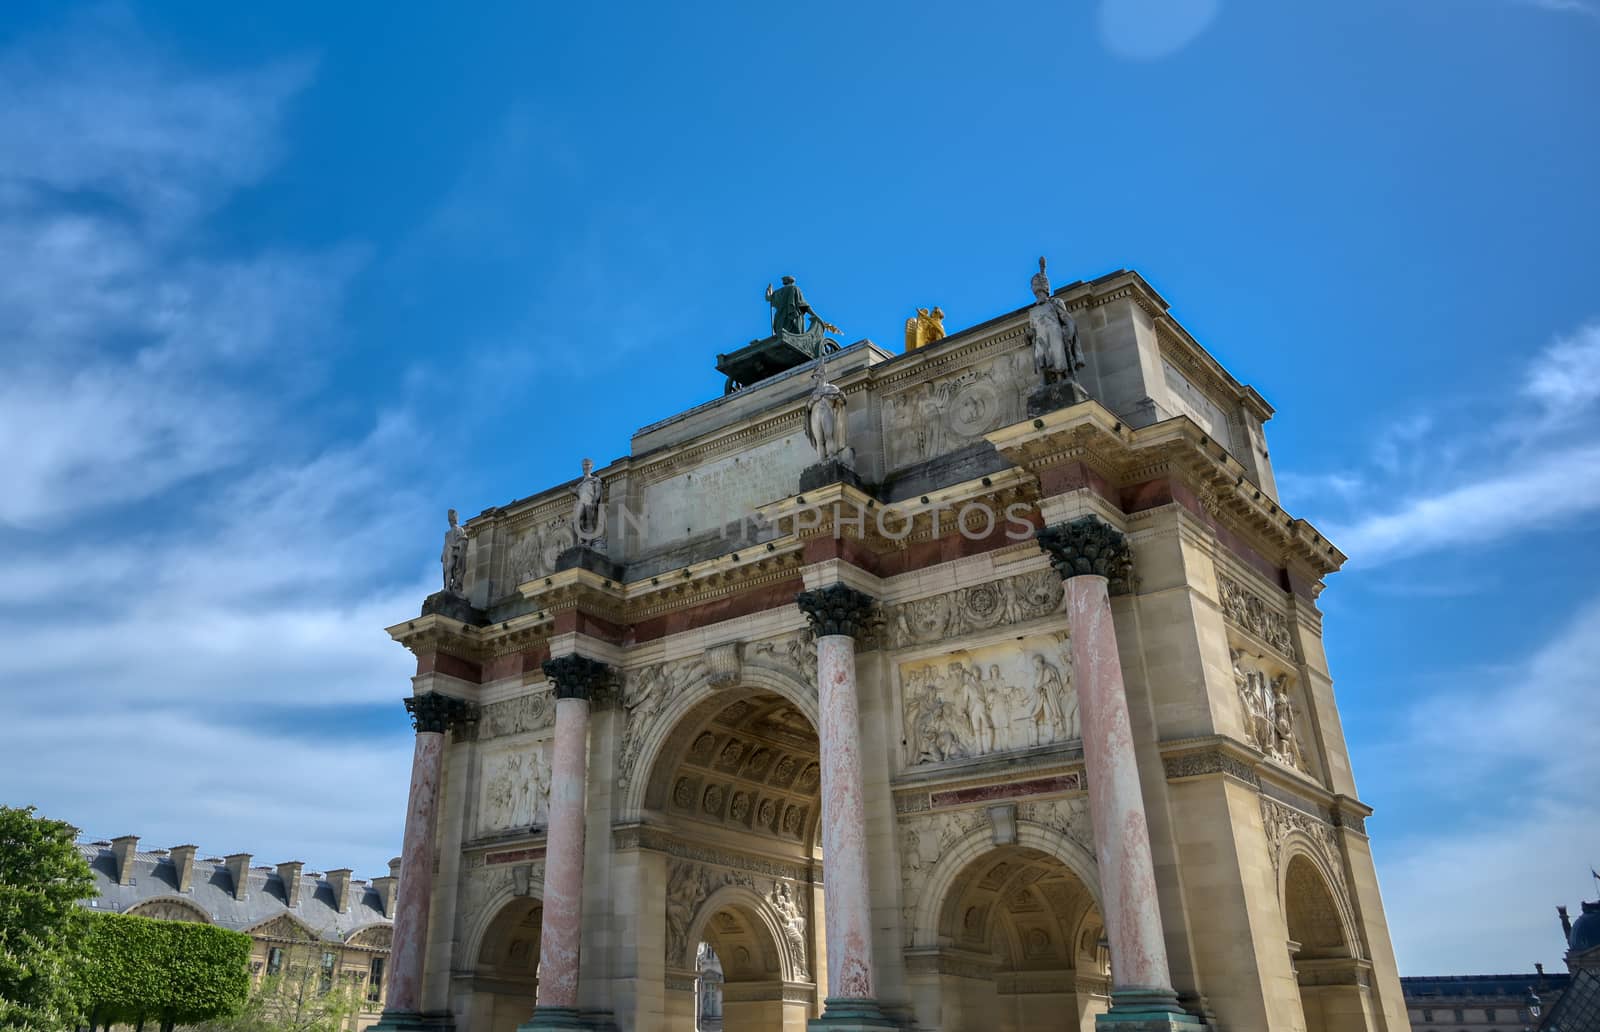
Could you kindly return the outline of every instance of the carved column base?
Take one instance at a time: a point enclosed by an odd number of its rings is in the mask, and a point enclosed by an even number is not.
[[[1058,381],[1050,384],[1041,384],[1029,392],[1026,399],[1026,409],[1028,417],[1034,417],[1089,400],[1090,396],[1084,388],[1076,381]]]
[[[1187,1013],[1180,1007],[1175,991],[1159,988],[1122,987],[1112,990],[1110,1012],[1096,1016],[1096,1029],[1104,1028],[1121,1032],[1175,1032],[1210,1028],[1204,1019]]]
[[[826,998],[822,1016],[810,1020],[807,1025],[808,1032],[896,1032],[902,1027],[898,1023],[886,1016],[875,1000],[852,998]]]
[[[590,1027],[577,1008],[545,1006],[536,1006],[533,1015],[529,1021],[519,1026],[517,1032],[586,1032]]]
[[[413,1011],[395,1011],[386,1009],[375,1024],[370,1027],[369,1032],[450,1032],[454,1027],[453,1016],[450,1012],[434,1013],[424,1013]]]

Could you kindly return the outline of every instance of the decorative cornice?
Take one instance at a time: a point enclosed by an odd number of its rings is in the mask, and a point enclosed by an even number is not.
[[[436,692],[428,692],[408,697],[403,700],[417,733],[441,733],[451,728],[461,728],[475,719],[475,708],[464,700]]]
[[[1040,547],[1048,554],[1052,567],[1064,581],[1076,576],[1091,575],[1105,577],[1111,594],[1123,594],[1131,591],[1133,580],[1133,557],[1124,535],[1098,517],[1090,515],[1065,523],[1041,528],[1036,535]]]
[[[612,672],[610,666],[587,657],[574,654],[553,658],[545,661],[542,666],[543,672],[554,687],[556,699],[577,699],[588,700],[609,685]]]
[[[1241,755],[1232,748],[1214,745],[1210,747],[1163,755],[1164,775],[1170,780],[1217,775],[1227,776],[1259,790],[1260,781],[1253,758]]]
[[[814,635],[819,638],[831,635],[845,635],[855,638],[868,633],[876,602],[871,596],[841,583],[796,594],[796,603],[809,621]]]

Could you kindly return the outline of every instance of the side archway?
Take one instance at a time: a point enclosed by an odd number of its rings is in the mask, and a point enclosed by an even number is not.
[[[496,906],[485,907],[490,915],[467,956],[471,962],[470,972],[464,980],[470,996],[467,1006],[473,1028],[483,1028],[493,1032],[512,1032],[531,1015],[537,999],[538,967],[543,905],[536,897],[509,896]]]
[[[1299,993],[1306,1032],[1359,1032],[1373,1026],[1366,963],[1359,958],[1347,913],[1320,859],[1307,848],[1285,849],[1281,889],[1288,948]]]

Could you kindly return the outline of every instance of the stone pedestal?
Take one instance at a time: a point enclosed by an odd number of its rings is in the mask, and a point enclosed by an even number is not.
[[[1041,384],[1029,392],[1026,399],[1026,412],[1029,417],[1034,417],[1089,400],[1088,392],[1076,381],[1059,381],[1049,384]]]
[[[1147,824],[1109,595],[1112,584],[1121,592],[1131,589],[1132,555],[1122,535],[1094,516],[1040,531],[1039,540],[1065,581],[1073,663],[1073,679],[1079,701],[1090,811],[1113,977],[1110,1012],[1096,1017],[1096,1026],[1130,1029],[1201,1028],[1204,1022],[1183,1012],[1171,983]]]
[[[840,482],[860,489],[863,483],[854,468],[853,450],[847,449],[847,454],[827,461],[816,463],[802,470],[799,480],[799,491],[804,492]]]
[[[814,1030],[885,1030],[899,1027],[884,1015],[876,999],[859,734],[859,710],[855,665],[855,636],[864,631],[874,603],[871,598],[842,584],[801,593],[796,601],[809,619],[817,641],[821,766],[821,812],[826,900],[825,915],[828,991],[822,1016],[808,1023]]]
[[[435,857],[436,813],[442,770],[445,730],[468,714],[464,701],[432,692],[404,700],[417,732],[404,833],[400,873],[394,907],[393,938],[385,1009],[375,1028],[390,1030],[434,1030],[451,1026],[450,1015],[424,1015],[420,1009]]]
[[[573,654],[545,661],[543,670],[555,687],[556,702],[546,854],[537,1002],[531,1020],[519,1027],[519,1031],[584,1029],[594,1020],[578,1010],[589,710],[591,693],[603,685],[608,671],[603,664]]]

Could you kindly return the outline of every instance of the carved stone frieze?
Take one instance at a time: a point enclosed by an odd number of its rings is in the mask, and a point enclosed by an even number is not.
[[[563,515],[529,528],[514,540],[506,551],[504,592],[508,593],[521,583],[554,573],[559,555],[578,544],[577,535],[572,531],[570,515]]]
[[[1017,819],[1037,824],[1061,833],[1082,847],[1093,856],[1094,850],[1094,838],[1086,797],[1077,797],[1021,802],[1017,804]]]
[[[782,638],[755,643],[746,650],[744,662],[755,665],[782,670],[797,677],[814,692],[817,684],[817,668],[818,662],[814,636],[808,628]]]
[[[1050,570],[1039,570],[915,600],[883,607],[889,647],[901,648],[930,643],[1047,616],[1061,611],[1065,594],[1061,579]]]
[[[1266,599],[1218,570],[1217,578],[1222,609],[1228,619],[1244,630],[1255,635],[1272,648],[1292,660],[1297,656],[1286,616],[1267,603]]]
[[[1337,831],[1332,824],[1316,816],[1264,795],[1261,798],[1262,819],[1275,874],[1281,877],[1285,846],[1291,835],[1298,831],[1306,835],[1333,882],[1331,887],[1343,905],[1348,906],[1349,895],[1345,877],[1345,867]]]
[[[1163,758],[1165,776],[1169,779],[1195,777],[1219,773],[1228,775],[1258,788],[1261,783],[1252,765],[1220,749],[1213,748],[1167,756]]]
[[[644,744],[654,734],[668,704],[694,683],[708,675],[707,663],[700,657],[655,664],[626,672],[621,693],[624,716],[624,729],[617,774],[618,785],[625,790],[631,785],[636,774],[635,770]]]
[[[479,742],[500,737],[542,730],[552,725],[554,709],[552,693],[546,689],[485,705],[481,708],[476,730]]]
[[[952,653],[933,659],[900,665],[907,766],[936,763],[1039,747],[1072,740],[1079,736],[1077,696],[1072,686],[1069,645],[1064,634],[1026,638],[1020,645],[1011,643]]]
[[[982,807],[935,813],[920,812],[900,815],[898,821],[901,831],[902,927],[905,945],[910,946],[914,940],[916,911],[921,901],[921,894],[939,858],[952,848],[965,836],[990,824],[986,812]]]

